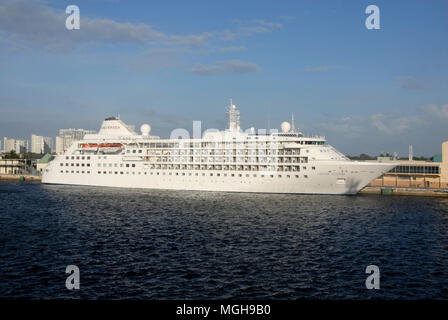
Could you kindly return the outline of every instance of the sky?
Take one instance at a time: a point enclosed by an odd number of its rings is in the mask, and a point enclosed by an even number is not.
[[[60,128],[80,128],[98,130],[104,118],[119,114],[122,120],[139,128],[142,123],[150,123],[154,135],[167,137],[174,128],[185,128],[191,131],[193,120],[202,120],[202,128],[226,129],[226,112],[230,97],[240,110],[242,128],[279,128],[282,121],[289,121],[293,112],[297,126],[305,135],[325,135],[329,143],[344,153],[352,155],[363,153],[374,155],[386,152],[407,156],[409,144],[413,145],[414,155],[431,156],[440,152],[442,142],[448,140],[448,18],[448,1],[349,0],[345,1],[218,1],[48,0],[0,0],[0,136],[30,139],[31,133],[55,137]],[[77,5],[80,10],[80,30],[68,30],[65,25],[67,5]],[[367,6],[374,4],[380,9],[380,29],[368,30],[365,25]]]

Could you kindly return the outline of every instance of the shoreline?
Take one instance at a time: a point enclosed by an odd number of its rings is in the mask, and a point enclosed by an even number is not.
[[[28,175],[24,174],[23,175],[17,174],[16,175],[0,174],[0,180],[4,180],[23,181],[41,181],[41,176]]]

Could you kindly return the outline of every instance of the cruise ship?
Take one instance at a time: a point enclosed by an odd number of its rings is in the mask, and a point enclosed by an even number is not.
[[[228,130],[209,130],[199,137],[191,137],[182,130],[182,135],[172,134],[169,139],[151,135],[150,125],[144,124],[140,127],[141,134],[135,132],[134,127],[126,124],[118,117],[110,117],[104,120],[98,133],[85,135],[82,141],[76,141],[62,154],[57,156],[44,169],[42,182],[46,184],[80,185],[114,187],[237,192],[354,195],[374,179],[394,168],[395,164],[352,161],[326,142],[325,136],[305,136],[295,128],[293,117],[291,123],[285,121],[281,125],[281,130],[257,131],[253,127],[244,132],[240,129],[240,112],[231,101],[228,110]]]

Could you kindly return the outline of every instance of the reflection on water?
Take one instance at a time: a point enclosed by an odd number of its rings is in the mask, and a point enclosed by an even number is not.
[[[0,297],[53,298],[97,298],[180,299],[263,298],[286,299],[306,298],[343,299],[398,298],[448,298],[448,199],[408,197],[282,195],[102,188],[97,187],[49,186],[31,183],[0,182]],[[71,292],[65,288],[65,267],[70,264],[79,266],[81,273],[81,290]],[[366,278],[365,267],[371,264],[379,265],[381,272],[381,290],[366,290],[364,283]]]

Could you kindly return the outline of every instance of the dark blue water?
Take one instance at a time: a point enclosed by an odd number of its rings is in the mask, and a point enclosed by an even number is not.
[[[274,299],[316,298],[323,299],[395,299],[448,298],[448,199],[432,198],[372,196],[318,196],[117,189],[95,187],[49,186],[31,183],[0,182],[0,298],[167,299],[221,299],[225,298]],[[81,290],[70,291],[65,288],[65,267],[72,263],[80,268]],[[371,264],[379,265],[381,290],[366,290],[365,285],[365,267]]]

